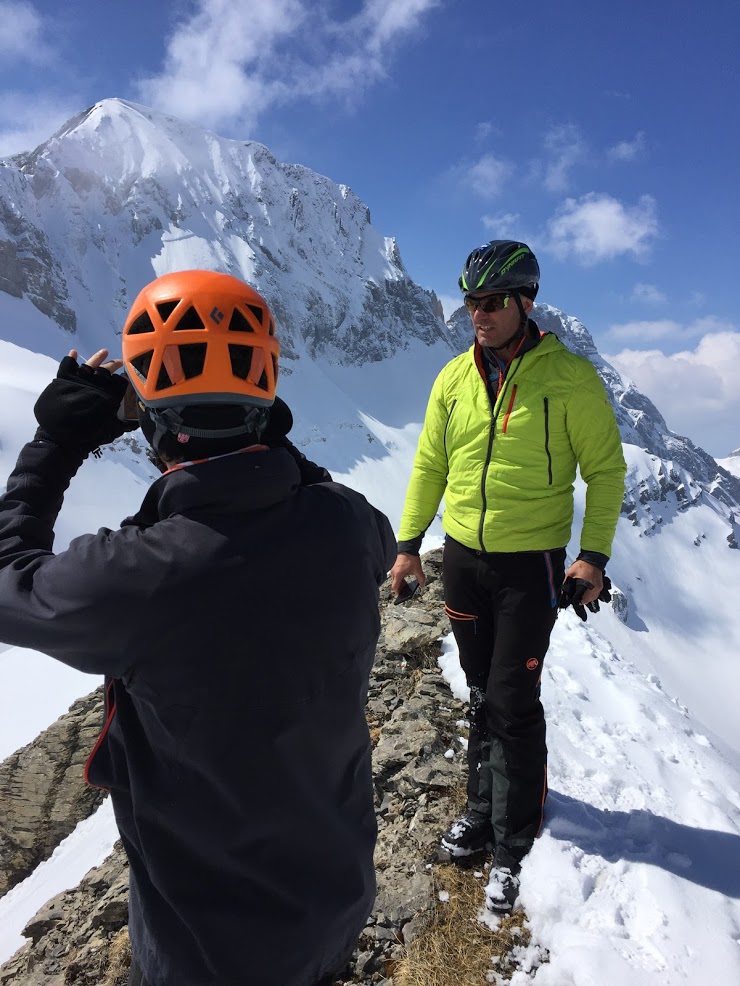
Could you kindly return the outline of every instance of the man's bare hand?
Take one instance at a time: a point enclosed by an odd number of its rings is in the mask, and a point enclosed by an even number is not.
[[[590,583],[594,587],[586,591],[581,600],[584,606],[598,598],[603,587],[603,577],[601,569],[582,560],[573,563],[565,573],[565,578],[581,579]]]
[[[401,592],[402,585],[406,578],[411,577],[415,577],[423,588],[425,584],[425,577],[422,568],[419,556],[402,553],[399,553],[390,573],[392,580],[392,590],[396,596]]]

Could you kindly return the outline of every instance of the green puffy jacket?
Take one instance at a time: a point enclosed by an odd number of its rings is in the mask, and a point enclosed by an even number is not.
[[[588,489],[580,549],[609,555],[624,492],[625,465],[619,432],[609,399],[592,363],[570,352],[555,335],[547,333],[536,346],[512,362],[492,411],[478,344],[446,365],[433,385],[409,483],[399,534],[401,542],[419,537],[430,524],[444,495],[443,527],[448,534],[470,548],[489,552],[544,551],[568,545],[573,517],[573,487],[577,465]]]

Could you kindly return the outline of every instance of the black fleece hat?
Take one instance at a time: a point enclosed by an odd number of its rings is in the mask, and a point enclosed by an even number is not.
[[[277,396],[271,408],[266,409],[267,423],[262,431],[251,430],[223,438],[189,436],[168,431],[160,437],[157,451],[168,459],[195,460],[226,454],[256,444],[279,444],[292,428],[293,418],[289,406]],[[179,412],[184,425],[190,428],[209,430],[226,430],[237,428],[245,422],[245,414],[249,409],[242,405],[214,404],[187,406]],[[148,443],[152,446],[157,424],[146,408],[139,403],[139,417],[142,430]]]

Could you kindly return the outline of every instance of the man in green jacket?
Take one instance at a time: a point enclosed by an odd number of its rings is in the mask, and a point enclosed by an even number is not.
[[[539,285],[539,266],[531,250],[521,242],[492,241],[469,254],[459,281],[475,332],[473,347],[444,366],[433,386],[407,492],[392,575],[394,591],[400,592],[408,575],[425,584],[418,550],[444,495],[443,525],[446,532],[443,568],[446,607],[470,690],[468,809],[442,836],[442,846],[455,859],[486,848],[496,848],[487,900],[493,911],[511,911],[517,896],[520,865],[541,827],[547,785],[544,711],[539,699],[542,667],[555,619],[561,586],[584,606],[599,598],[624,491],[625,462],[614,412],[592,363],[570,352],[553,333],[541,333],[529,316]],[[570,539],[576,466],[588,488],[578,559],[565,570],[566,547]]]

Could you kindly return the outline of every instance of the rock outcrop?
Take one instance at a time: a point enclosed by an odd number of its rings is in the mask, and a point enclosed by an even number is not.
[[[83,773],[85,761],[96,740],[103,722],[103,697],[101,688],[75,703],[68,712],[32,742],[6,759],[0,767],[0,896],[27,877],[39,863],[49,857],[59,842],[72,832],[79,822],[90,815],[103,800],[104,792],[85,784]]]

